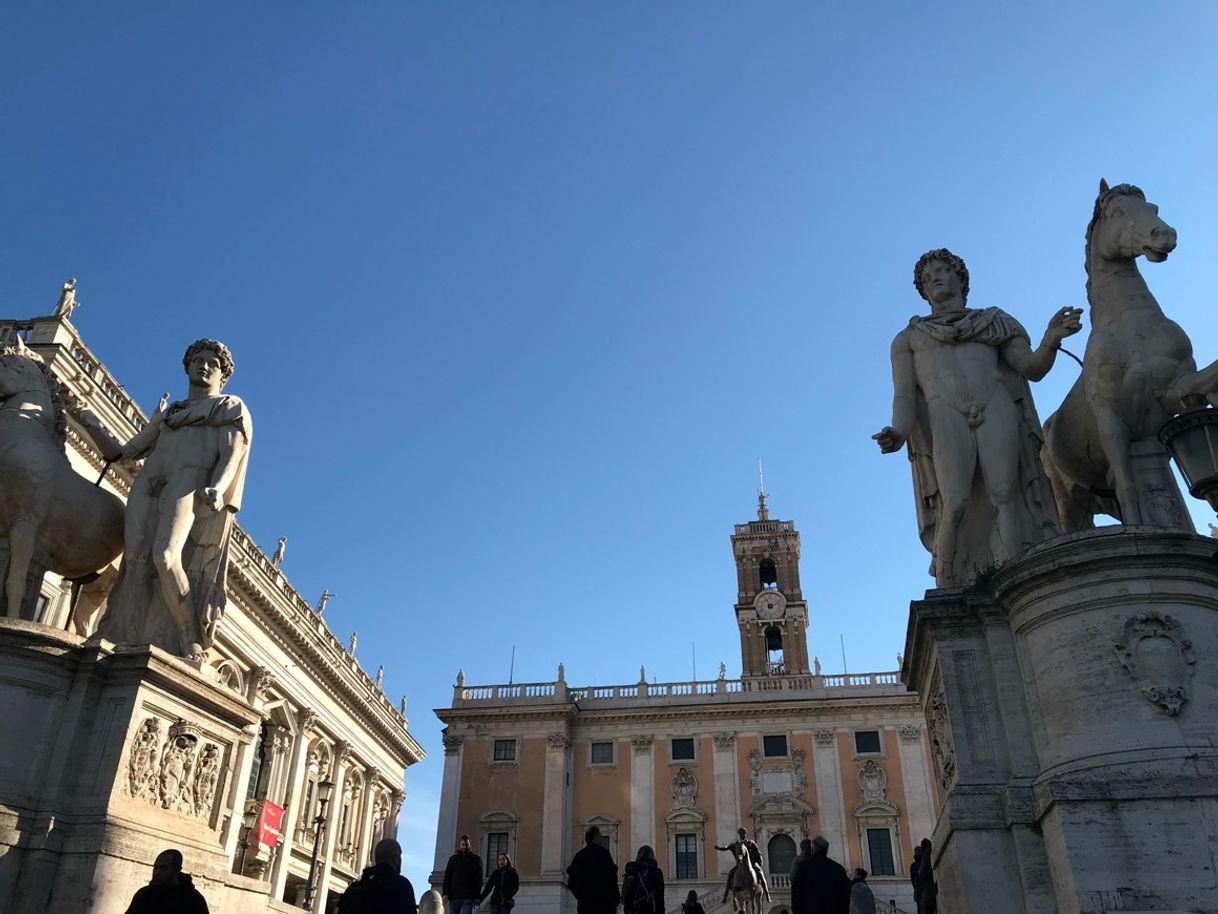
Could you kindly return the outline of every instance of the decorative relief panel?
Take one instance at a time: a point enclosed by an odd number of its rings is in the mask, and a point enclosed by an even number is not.
[[[681,767],[672,780],[672,789],[674,801],[674,807],[678,809],[691,809],[695,808],[698,786],[696,777],[685,767]]]
[[[858,775],[858,781],[863,794],[864,803],[880,803],[886,801],[886,792],[887,776],[885,770],[873,760],[869,760],[860,767]]]
[[[1189,696],[1188,681],[1193,674],[1196,659],[1180,624],[1167,613],[1148,612],[1136,614],[1125,622],[1121,639],[1114,646],[1122,666],[1139,686],[1144,697],[1170,716],[1177,716]]]
[[[956,764],[954,748],[946,704],[946,697],[940,683],[931,700],[928,712],[928,722],[932,754],[939,785],[945,795],[955,781]]]
[[[203,741],[199,727],[180,719],[170,726],[164,738],[161,733],[161,723],[156,717],[149,717],[141,725],[132,741],[128,756],[126,792],[131,796],[168,810],[205,818],[210,816],[220,789],[223,772],[223,748],[216,743]]]

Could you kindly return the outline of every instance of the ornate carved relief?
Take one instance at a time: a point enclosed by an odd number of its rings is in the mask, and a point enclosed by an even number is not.
[[[170,728],[166,737],[162,739],[160,721],[153,716],[143,722],[132,741],[128,758],[127,794],[162,808],[190,815],[208,817],[213,809],[223,773],[223,751],[220,745],[210,742],[203,743],[200,751],[201,733],[198,727],[179,718]]]
[[[1145,698],[1160,707],[1168,716],[1177,716],[1189,696],[1188,681],[1194,673],[1196,659],[1179,623],[1167,613],[1149,612],[1136,614],[1125,622],[1121,639],[1114,646],[1122,666],[1139,686]]]
[[[257,667],[252,671],[252,677],[254,693],[257,697],[265,701],[269,696],[269,691],[275,685],[275,680],[270,670],[264,667]]]
[[[315,724],[318,718],[316,712],[310,708],[303,708],[299,713],[298,722],[298,726],[300,734],[306,734]]]
[[[445,734],[442,738],[444,749],[446,755],[454,755],[460,752],[464,741],[462,737],[458,735]]]
[[[694,809],[698,787],[696,777],[685,767],[681,767],[672,781],[672,789],[674,801],[674,807],[678,809]]]
[[[567,733],[552,733],[547,735],[547,744],[550,749],[557,750],[565,750],[572,745],[572,739]]]
[[[734,732],[723,731],[713,734],[714,745],[716,749],[723,750],[731,749],[735,743],[736,735]]]
[[[915,742],[919,740],[921,735],[921,728],[915,725],[906,725],[899,728],[899,735],[902,740],[906,742]]]
[[[863,794],[864,803],[879,803],[886,800],[886,792],[887,776],[885,770],[873,760],[868,760],[860,768],[858,774],[858,781]]]
[[[932,754],[939,785],[945,795],[955,781],[956,761],[944,692],[941,683],[931,699],[928,716],[928,723]]]
[[[647,735],[637,735],[630,738],[635,752],[640,754],[649,752],[654,742],[654,737]]]
[[[345,763],[350,756],[352,747],[347,741],[339,740],[334,744],[334,755],[333,766],[331,772],[332,776],[337,775],[339,767]]]
[[[814,737],[817,745],[825,746],[832,745],[835,740],[835,730],[831,728],[822,728],[814,731]]]

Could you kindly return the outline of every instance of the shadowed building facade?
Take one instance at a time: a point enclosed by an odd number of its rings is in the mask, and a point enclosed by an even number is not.
[[[789,870],[801,838],[822,834],[831,842],[830,854],[848,867],[865,867],[878,899],[914,910],[907,874],[914,844],[933,830],[936,801],[919,698],[905,689],[895,672],[826,676],[808,662],[808,611],[799,578],[800,536],[792,521],[772,520],[761,495],[757,519],[736,526],[731,541],[739,579],[734,614],[741,638],[741,677],[701,681],[649,684],[643,677],[631,684],[571,686],[561,666],[556,682],[468,686],[459,673],[451,706],[435,712],[446,725],[444,774],[433,883],[438,886],[458,836],[467,832],[490,867],[499,850],[511,854],[521,877],[520,903],[542,912],[574,911],[574,900],[562,886],[565,868],[590,825],[597,825],[620,870],[644,843],[653,846],[665,875],[667,908],[674,911],[692,888],[709,911],[719,906],[731,856],[713,849],[731,841],[738,826],[747,827],[762,851],[776,911],[789,904]]]

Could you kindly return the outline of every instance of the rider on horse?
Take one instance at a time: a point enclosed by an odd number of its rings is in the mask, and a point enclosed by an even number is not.
[[[766,896],[770,896],[759,849],[755,842],[748,839],[746,829],[740,826],[737,830],[737,839],[726,846],[714,846],[717,851],[727,851],[732,853],[736,863],[728,875],[723,900],[725,904],[732,890],[737,887],[735,883],[738,871],[743,864],[752,869],[755,883],[761,886]]]

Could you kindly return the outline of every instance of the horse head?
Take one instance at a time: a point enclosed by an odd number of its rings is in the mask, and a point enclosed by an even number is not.
[[[66,422],[58,385],[41,356],[26,346],[19,335],[13,343],[0,348],[0,407],[11,408],[19,404],[23,411],[33,410],[40,415],[50,432],[62,442],[66,427]],[[7,403],[12,398],[14,403]]]
[[[1177,245],[1177,231],[1160,218],[1158,206],[1147,201],[1143,190],[1131,184],[1119,184],[1110,188],[1105,180],[1101,179],[1092,219],[1087,230],[1086,258],[1089,272],[1093,255],[1108,261],[1132,260],[1144,255],[1149,262],[1164,262]]]

